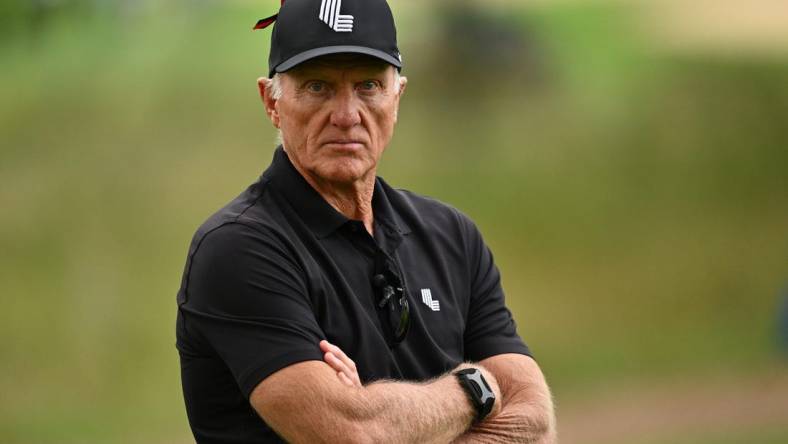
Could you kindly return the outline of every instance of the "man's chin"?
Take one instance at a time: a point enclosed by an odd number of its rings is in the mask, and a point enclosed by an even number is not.
[[[326,181],[338,184],[351,184],[363,179],[369,173],[370,169],[364,166],[360,160],[354,159],[343,160],[335,159],[326,162],[318,168],[318,173],[321,178]]]

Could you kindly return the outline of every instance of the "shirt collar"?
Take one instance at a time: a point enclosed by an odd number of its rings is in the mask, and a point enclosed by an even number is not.
[[[273,188],[284,197],[314,234],[319,238],[323,238],[329,235],[351,220],[335,210],[304,178],[295,168],[281,145],[275,151],[271,165],[263,174],[262,179],[268,181]],[[392,207],[387,194],[395,191],[379,177],[376,179],[372,202],[375,223],[380,224],[389,235],[402,235],[410,233],[410,229]]]

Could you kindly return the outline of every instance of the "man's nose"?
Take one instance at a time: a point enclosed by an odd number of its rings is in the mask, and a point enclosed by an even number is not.
[[[344,88],[334,96],[333,108],[331,114],[331,124],[341,128],[350,128],[360,123],[361,121],[358,98],[353,88]]]

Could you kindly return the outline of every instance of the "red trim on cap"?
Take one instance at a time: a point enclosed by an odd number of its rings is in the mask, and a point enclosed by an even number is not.
[[[264,19],[259,20],[253,28],[253,30],[264,29],[269,26],[275,22],[278,16],[278,14],[276,14],[272,16]],[[280,7],[284,5],[285,1],[286,0],[281,0]]]
[[[269,26],[275,22],[278,16],[278,14],[276,14],[272,16],[264,19],[259,20],[253,28],[253,30],[263,29]]]

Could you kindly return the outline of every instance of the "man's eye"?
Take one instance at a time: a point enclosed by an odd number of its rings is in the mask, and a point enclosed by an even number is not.
[[[372,80],[368,80],[361,83],[360,86],[361,89],[367,91],[373,91],[378,88],[378,84],[377,82]]]
[[[317,93],[323,92],[325,90],[325,86],[324,83],[320,82],[310,82],[307,86],[307,88],[310,92]]]

